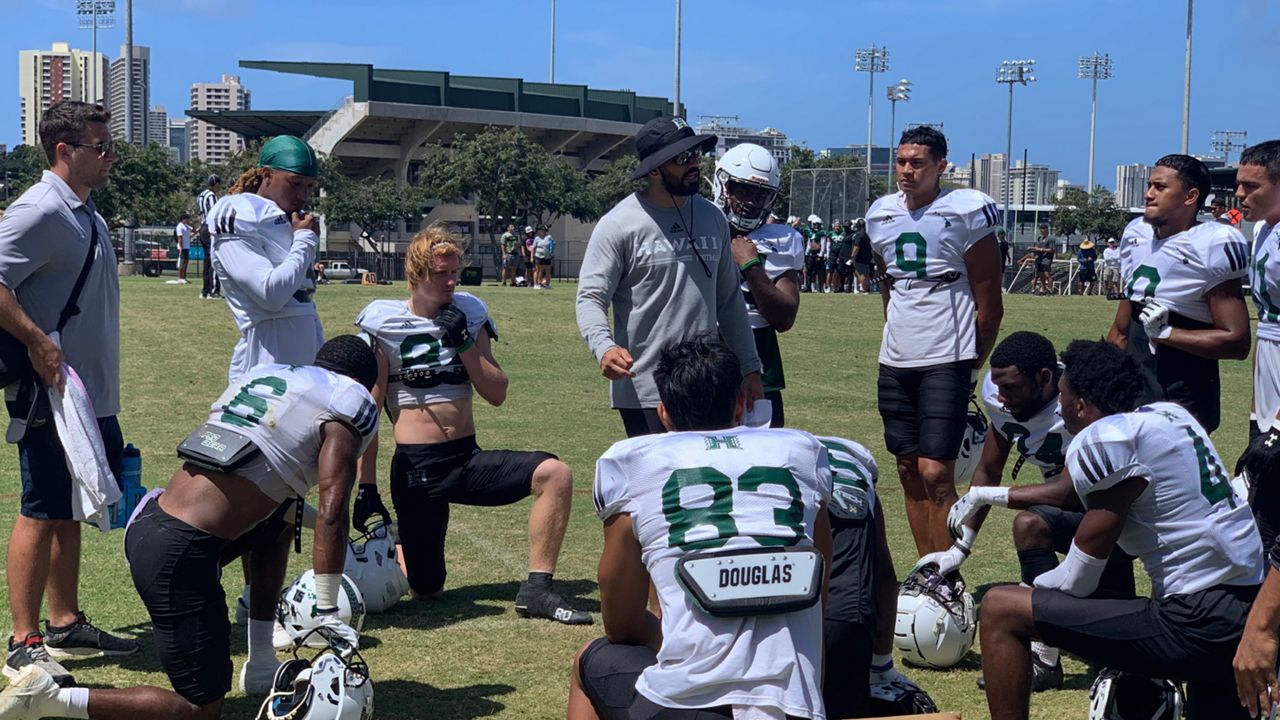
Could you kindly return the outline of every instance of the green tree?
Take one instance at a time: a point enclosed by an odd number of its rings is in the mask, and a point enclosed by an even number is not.
[[[137,146],[117,142],[118,158],[112,168],[110,181],[104,188],[94,191],[93,196],[99,212],[111,223],[132,219],[141,225],[174,225],[182,213],[188,210],[192,199],[187,189],[185,170],[174,161],[166,148],[159,145]]]
[[[48,163],[42,148],[28,145],[19,145],[9,152],[0,156],[0,176],[5,185],[5,190],[0,195],[0,207],[6,206],[33,184],[39,180],[44,170],[48,168]]]
[[[1128,221],[1128,214],[1124,209],[1117,206],[1112,193],[1098,185],[1090,195],[1082,189],[1074,188],[1066,190],[1061,197],[1054,200],[1053,225],[1057,232],[1068,237],[1080,234],[1097,241],[1110,237],[1119,237]]]
[[[392,180],[363,178],[359,179],[349,179],[342,176],[336,170],[326,181],[325,194],[315,199],[316,210],[324,215],[327,223],[334,226],[354,223],[371,234],[395,230],[400,220],[405,220],[412,228],[416,229],[415,217],[421,218],[423,199],[420,188],[411,185],[402,187]]]
[[[631,176],[638,166],[639,161],[633,154],[626,154],[608,164],[603,171],[588,180],[584,189],[586,217],[580,218],[585,221],[593,221],[602,216],[623,199],[634,192],[640,191],[645,185],[645,180],[631,180]]]

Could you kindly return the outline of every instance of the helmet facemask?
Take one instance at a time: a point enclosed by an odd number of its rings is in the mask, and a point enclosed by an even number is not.
[[[736,229],[744,233],[753,231],[764,224],[778,195],[778,189],[762,183],[756,183],[735,178],[723,169],[717,169],[716,174],[717,179],[724,188],[722,207],[729,222]]]

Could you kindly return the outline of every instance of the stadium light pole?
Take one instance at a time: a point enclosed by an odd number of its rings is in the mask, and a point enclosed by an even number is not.
[[[677,117],[683,117],[681,110],[680,88],[681,78],[681,35],[682,5],[681,0],[676,0],[675,39],[674,48],[675,54],[674,69],[674,115]]]
[[[1007,236],[1012,238],[1011,191],[1012,165],[1011,151],[1012,143],[1013,89],[1016,84],[1026,85],[1035,82],[1035,59],[1027,60],[1006,60],[1002,62],[997,74],[997,82],[1008,85],[1009,91],[1006,152],[1005,158],[1006,166],[1002,180],[1004,187],[1004,225]]]
[[[549,61],[550,69],[549,73],[550,77],[549,83],[555,84],[555,64],[556,20],[556,0],[551,0],[550,33],[550,54]]]
[[[1096,124],[1096,93],[1098,80],[1106,80],[1112,78],[1112,65],[1108,54],[1099,54],[1095,52],[1093,55],[1081,57],[1079,61],[1078,77],[1082,79],[1090,79],[1092,88],[1091,97],[1091,111],[1089,145],[1088,183],[1087,192],[1091,195],[1094,187],[1095,134]]]
[[[857,49],[855,55],[855,71],[869,73],[868,118],[866,164],[868,182],[867,187],[869,195],[871,188],[871,168],[872,164],[874,77],[876,72],[887,72],[889,52],[886,47],[877,47],[873,44],[870,48]]]
[[[102,29],[110,29],[114,27],[115,0],[76,0],[76,11],[79,18],[79,28],[92,30],[92,66],[90,76],[92,81],[89,101],[97,104],[101,84],[100,69],[97,50],[97,30]]]
[[[893,193],[896,158],[895,148],[897,143],[894,135],[896,124],[896,102],[901,101],[909,101],[912,82],[906,79],[902,79],[896,84],[886,88],[887,99],[891,102],[891,121],[889,149],[890,153],[888,178],[889,182],[887,191]]]
[[[1247,131],[1214,130],[1211,134],[1210,148],[1224,153],[1224,166],[1230,166],[1230,155],[1233,150],[1247,148]]]
[[[1187,7],[1186,41],[1184,78],[1184,95],[1182,125],[1181,151],[1184,155],[1188,154],[1189,142],[1189,126],[1192,52],[1192,34],[1193,0],[1188,0]]]

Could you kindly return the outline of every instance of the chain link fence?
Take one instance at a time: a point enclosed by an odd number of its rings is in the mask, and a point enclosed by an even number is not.
[[[791,170],[790,203],[787,214],[805,219],[811,214],[817,214],[828,228],[837,218],[843,222],[864,216],[868,206],[868,181],[866,168],[815,168]]]

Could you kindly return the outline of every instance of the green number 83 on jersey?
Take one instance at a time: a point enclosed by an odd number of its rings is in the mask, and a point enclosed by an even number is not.
[[[676,470],[667,478],[662,495],[664,515],[669,524],[669,546],[687,549],[721,548],[729,539],[742,534],[733,516],[735,494],[744,502],[751,502],[750,494],[761,494],[762,486],[771,485],[782,488],[789,497],[787,507],[774,507],[771,518],[775,526],[770,532],[750,536],[764,547],[783,547],[797,544],[804,535],[804,507],[799,486],[788,468],[756,466],[749,469],[738,478],[736,493],[733,479],[711,466]],[[709,504],[689,508],[682,504],[681,494],[684,489],[702,486],[711,491]]]

